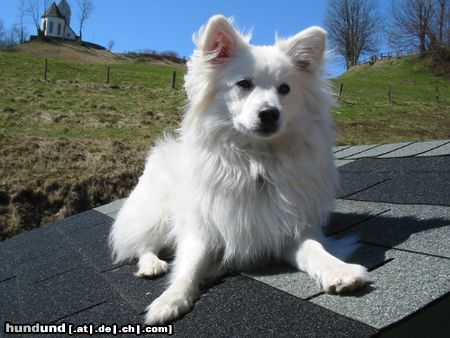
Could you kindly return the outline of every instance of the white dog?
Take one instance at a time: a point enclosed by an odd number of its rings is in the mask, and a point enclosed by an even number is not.
[[[185,86],[189,102],[178,138],[166,137],[154,147],[148,157],[143,175],[121,210],[112,228],[110,240],[116,261],[138,258],[137,276],[156,276],[169,270],[168,264],[157,257],[162,248],[173,248],[175,252],[169,288],[148,307],[145,321],[150,324],[169,322],[190,310],[199,292],[199,283],[225,269],[242,269],[270,259],[283,260],[306,272],[319,283],[326,292],[346,292],[362,286],[367,278],[366,268],[346,263],[326,251],[321,231],[332,208],[337,184],[337,171],[333,162],[332,149],[334,134],[329,112],[333,102],[327,82],[321,78],[321,67],[324,56],[326,32],[318,27],[311,27],[286,40],[278,39],[274,46],[254,46],[249,44],[250,38],[237,31],[230,20],[222,16],[213,16],[195,38],[198,47],[188,64]],[[347,241],[340,241],[340,252],[351,251],[354,247]]]

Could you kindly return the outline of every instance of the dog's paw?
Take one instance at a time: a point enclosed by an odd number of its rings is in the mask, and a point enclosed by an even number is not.
[[[139,259],[138,266],[138,271],[134,273],[136,277],[154,277],[167,272],[169,269],[168,263],[164,261],[159,259],[156,255],[150,254],[146,254]]]
[[[368,276],[367,269],[361,265],[344,263],[344,264],[334,267],[328,270],[322,277],[319,281],[324,291],[328,293],[343,293],[352,291],[362,287],[368,280]]]
[[[149,325],[163,324],[171,321],[178,318],[183,314],[187,312],[192,308],[194,301],[195,297],[188,296],[182,293],[177,293],[169,291],[166,291],[159,297],[149,306],[147,307],[147,311],[145,317],[145,323]]]

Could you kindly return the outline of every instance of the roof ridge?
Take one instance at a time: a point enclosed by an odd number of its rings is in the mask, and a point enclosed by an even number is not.
[[[58,5],[53,1],[52,3],[42,17],[58,17],[64,19],[66,18],[64,17],[59,9]]]

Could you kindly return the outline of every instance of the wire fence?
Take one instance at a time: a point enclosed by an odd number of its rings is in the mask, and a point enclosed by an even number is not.
[[[439,104],[440,103],[447,103],[446,97],[448,97],[448,90],[445,90],[445,87],[437,85],[433,85],[435,86],[422,87],[422,96],[427,97],[421,102],[430,102],[434,101]],[[377,97],[380,103],[382,95],[386,95],[386,99],[388,103],[393,103],[394,91],[399,87],[393,88],[392,83],[386,83],[386,86],[381,86],[373,89],[373,97]],[[339,88],[337,92],[338,102],[343,102],[344,88],[344,82],[339,82]],[[401,101],[411,101],[408,98],[408,93],[405,94],[404,91],[397,98],[396,103],[399,103]],[[350,93],[356,94],[351,89]],[[403,84],[402,89],[406,88]],[[442,89],[446,92],[444,94]],[[412,97],[412,94],[409,96]],[[386,94],[379,94],[384,93]]]
[[[67,64],[52,60],[44,59],[42,78],[44,81],[55,80],[61,80],[78,81],[82,79],[87,82],[96,83],[104,83],[110,85],[112,81],[116,86],[119,82],[129,84],[136,84],[165,87],[166,85],[170,85],[172,89],[178,89],[177,85],[178,79],[182,77],[184,72],[171,69],[168,67],[165,69],[153,69],[152,74],[146,69],[144,64],[137,63],[126,67],[123,65],[93,65]]]
[[[407,56],[417,54],[417,51],[414,49],[403,49],[401,50],[382,52],[368,56],[364,57],[362,60],[358,61],[358,65],[363,64],[374,62],[382,60],[388,60],[394,58],[398,58],[403,56]]]

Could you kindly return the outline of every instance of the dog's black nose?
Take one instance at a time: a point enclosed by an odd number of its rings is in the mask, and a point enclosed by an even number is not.
[[[258,115],[261,122],[260,128],[260,132],[265,133],[272,133],[276,131],[277,129],[277,121],[279,120],[280,114],[279,110],[275,108],[268,108],[261,111],[260,111]]]
[[[280,114],[279,110],[275,108],[271,108],[267,109],[260,111],[258,115],[263,125],[271,125],[278,121]]]

